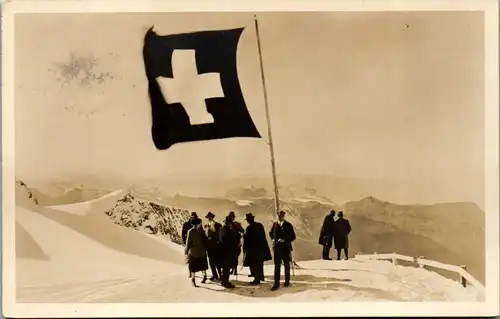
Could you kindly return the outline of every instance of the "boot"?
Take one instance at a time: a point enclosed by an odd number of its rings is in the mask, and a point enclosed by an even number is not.
[[[284,287],[286,287],[290,286],[290,282],[285,282],[284,285]]]
[[[236,286],[231,283],[227,283],[223,286],[226,288],[230,289],[235,288],[235,287]]]
[[[207,279],[207,275],[205,274],[201,282],[202,284],[206,283]]]
[[[279,289],[279,285],[276,284],[272,286],[274,287],[271,288],[271,291],[275,291]]]

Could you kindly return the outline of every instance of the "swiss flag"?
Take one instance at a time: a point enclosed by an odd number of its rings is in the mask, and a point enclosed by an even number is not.
[[[177,143],[212,140],[228,138],[261,138],[248,111],[239,83],[236,59],[237,47],[243,28],[226,30],[207,31],[159,36],[151,29],[145,34],[143,54],[152,113],[152,139],[157,149],[164,150]]]

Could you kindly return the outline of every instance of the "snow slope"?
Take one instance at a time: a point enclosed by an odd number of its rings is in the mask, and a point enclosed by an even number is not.
[[[89,201],[76,204],[69,204],[53,206],[49,206],[49,208],[52,208],[65,211],[73,214],[80,215],[87,215],[107,210],[111,208],[115,205],[118,200],[124,196],[126,192],[123,190],[118,190],[105,195],[100,198]]]
[[[17,229],[16,240],[19,247],[16,252],[17,302],[222,302],[325,301],[473,301],[478,299],[475,290],[462,288],[459,283],[426,270],[392,265],[388,262],[355,260],[343,261],[316,261],[298,262],[302,269],[295,269],[295,274],[292,278],[292,286],[271,292],[273,266],[265,268],[266,282],[259,287],[248,286],[247,268],[243,269],[238,277],[231,278],[236,288],[228,291],[216,283],[208,282],[197,288],[191,286],[183,260],[183,249],[163,236],[150,235],[117,225],[103,217],[80,214],[89,208],[88,202],[49,208],[36,208],[17,207],[16,214]]]

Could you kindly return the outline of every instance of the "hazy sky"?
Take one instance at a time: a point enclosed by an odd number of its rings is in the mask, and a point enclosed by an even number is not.
[[[425,181],[480,203],[484,194],[484,86],[483,69],[484,59],[483,18],[481,13],[440,12],[430,13],[366,13],[287,13],[258,14],[278,173],[320,173],[359,178],[369,177],[408,182]],[[16,172],[20,178],[40,178],[68,172],[103,174],[110,172],[133,178],[203,173],[230,176],[249,174],[270,174],[268,146],[261,139],[235,139],[175,145],[168,151],[157,151],[152,142],[150,132],[150,109],[142,57],[142,42],[145,31],[153,24],[159,34],[230,28],[245,27],[238,49],[238,68],[241,87],[251,115],[262,135],[267,135],[256,38],[252,13],[226,14],[26,14],[16,16],[15,80],[16,84]],[[80,57],[93,56],[97,61],[93,73],[112,75],[86,85],[71,81],[64,86],[60,79],[60,64],[68,63],[72,53]]]

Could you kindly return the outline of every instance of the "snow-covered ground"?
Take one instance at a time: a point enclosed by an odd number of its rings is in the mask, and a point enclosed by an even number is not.
[[[79,215],[86,215],[91,214],[94,212],[101,212],[111,208],[117,201],[119,199],[125,194],[125,190],[117,190],[101,197],[100,198],[76,204],[69,204],[54,206],[50,206],[48,207],[60,210]]]
[[[248,268],[241,269],[239,276],[232,276],[231,280],[237,287],[228,291],[216,283],[199,284],[198,289],[192,286],[188,277],[187,267],[183,262],[183,248],[163,237],[151,235],[116,225],[88,208],[108,207],[109,203],[100,204],[94,200],[92,204],[82,203],[42,209],[18,207],[16,211],[17,233],[16,239],[17,251],[16,266],[17,296],[18,302],[70,302],[74,303],[89,302],[107,303],[126,302],[257,302],[292,301],[297,302],[334,301],[477,301],[480,297],[473,288],[462,288],[459,283],[427,270],[393,265],[389,262],[364,260],[334,261],[311,261],[299,262],[300,269],[295,269],[291,287],[283,288],[275,292],[269,291],[272,284],[273,266],[265,267],[266,281],[259,287],[249,286]],[[106,202],[121,193],[117,192],[106,196],[101,200]]]

